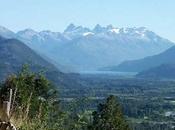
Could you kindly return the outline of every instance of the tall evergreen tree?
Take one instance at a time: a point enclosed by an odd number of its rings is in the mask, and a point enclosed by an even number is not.
[[[109,96],[104,104],[99,104],[97,111],[94,111],[93,114],[93,123],[90,129],[93,130],[130,130],[128,125],[124,118],[123,114],[122,114],[120,106],[118,102],[117,101],[115,96]]]

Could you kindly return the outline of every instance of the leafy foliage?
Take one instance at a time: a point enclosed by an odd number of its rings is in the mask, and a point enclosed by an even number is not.
[[[29,71],[28,67],[25,65],[19,74],[10,76],[4,83],[1,88],[0,92],[1,98],[2,100],[6,100],[9,95],[8,94],[10,89],[12,89],[14,93],[13,96],[11,111],[11,118],[16,121],[20,128],[26,130],[24,129],[29,129],[22,126],[25,124],[33,124],[37,119],[37,125],[40,125],[38,126],[34,126],[32,125],[34,128],[37,127],[38,130],[41,125],[43,130],[43,126],[50,126],[47,124],[49,119],[50,120],[55,120],[54,115],[59,113],[60,115],[58,104],[59,104],[58,97],[58,93],[56,89],[51,84],[42,74],[43,73],[36,73],[38,74]],[[53,110],[57,109],[57,113]]]

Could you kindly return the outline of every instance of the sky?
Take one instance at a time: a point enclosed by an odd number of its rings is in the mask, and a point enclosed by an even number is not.
[[[45,30],[49,30],[58,32],[62,32],[70,23],[74,23],[76,25],[81,25],[86,27],[93,28],[97,24],[104,26],[111,24],[116,27],[146,27],[151,30],[155,32],[161,36],[175,42],[175,0],[0,0],[0,26],[3,26],[15,32],[26,28],[30,28],[38,31]]]

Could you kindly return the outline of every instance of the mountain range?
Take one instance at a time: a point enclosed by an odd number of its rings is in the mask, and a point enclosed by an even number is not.
[[[133,60],[143,58],[147,56],[150,56],[158,54],[164,51],[175,44],[168,40],[161,37],[160,36],[144,27],[134,28],[136,27],[130,28],[117,28],[110,25],[104,27],[97,25],[92,29],[80,26],[75,26],[74,24],[70,24],[63,33],[48,31],[50,30],[38,32],[31,29],[26,29],[15,33],[3,27],[0,27],[0,35],[7,38],[15,38],[24,42],[28,46],[39,54],[45,59],[55,65],[59,70],[66,71],[81,71],[96,70],[108,66],[112,66],[117,65],[124,61],[129,60]]]

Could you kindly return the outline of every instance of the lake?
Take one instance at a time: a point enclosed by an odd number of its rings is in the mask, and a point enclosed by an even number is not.
[[[104,75],[117,76],[134,76],[138,73],[136,72],[125,72],[111,71],[81,71],[80,74],[91,75]]]

